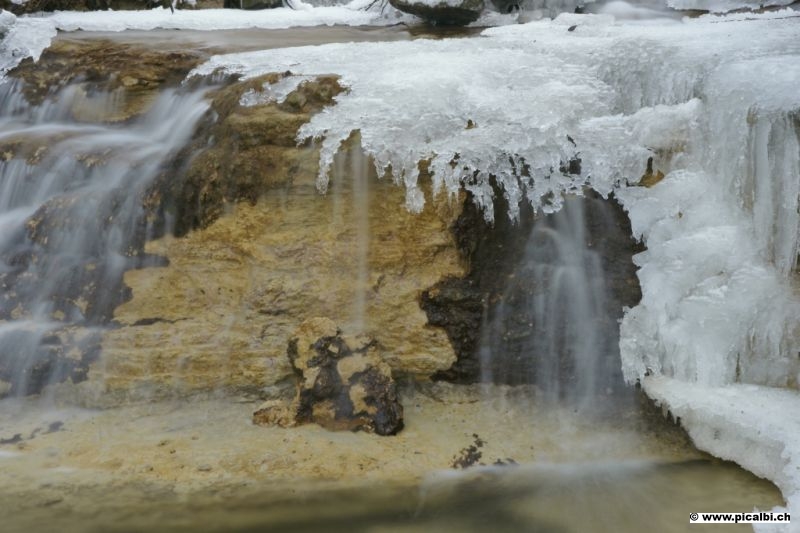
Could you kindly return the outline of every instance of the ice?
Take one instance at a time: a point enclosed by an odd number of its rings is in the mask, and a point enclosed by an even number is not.
[[[6,72],[16,66],[24,59],[30,57],[37,61],[42,52],[56,35],[56,29],[51,23],[37,19],[19,18],[8,12],[0,10],[0,53],[0,80],[1,82]]]
[[[787,498],[787,506],[795,521],[800,508],[800,424],[793,415],[800,409],[800,396],[796,391],[743,384],[736,384],[711,388],[668,378],[646,378],[643,384],[646,392],[679,419],[696,445],[723,459],[735,461],[757,475],[772,480]],[[791,532],[799,530],[795,524],[761,524],[754,527],[755,531]],[[781,512],[787,509],[777,508],[772,512]]]

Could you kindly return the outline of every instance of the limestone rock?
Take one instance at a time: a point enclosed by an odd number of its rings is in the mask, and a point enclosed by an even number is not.
[[[217,219],[203,214],[208,225],[178,238],[169,235],[146,244],[147,257],[163,256],[164,265],[127,271],[124,280],[134,297],[114,310],[114,318],[119,327],[103,333],[103,362],[90,373],[90,380],[101,384],[106,394],[124,400],[223,390],[267,398],[278,394],[293,370],[286,356],[286,344],[301,322],[318,315],[335,317],[346,334],[362,333],[378,342],[381,355],[395,373],[424,379],[451,366],[456,357],[444,329],[430,326],[419,304],[420,292],[448,275],[461,276],[465,272],[449,227],[461,211],[462,202],[430,196],[422,213],[412,215],[404,207],[404,190],[371,174],[363,197],[354,189],[349,171],[333,176],[328,194],[320,196],[315,187],[317,164],[296,170],[288,184],[266,186],[285,175],[282,170],[256,172],[251,178],[262,181],[260,198],[256,202],[219,203]],[[336,166],[348,169],[360,151],[356,143],[338,157]],[[311,148],[304,148],[306,159],[316,162],[319,154]]]
[[[281,103],[274,102],[251,106],[240,106],[241,96],[249,91],[258,90],[265,84],[275,83],[293,74],[286,72],[268,74],[223,88],[214,95],[212,108],[215,119],[199,131],[192,145],[185,150],[186,158],[192,157],[192,164],[186,172],[178,176],[167,175],[153,186],[154,193],[161,198],[161,209],[175,219],[173,232],[182,236],[191,229],[207,227],[225,211],[227,202],[246,201],[254,204],[267,191],[284,187],[299,179],[317,174],[317,150],[297,145],[296,135],[301,126],[310,120],[311,116],[333,102],[334,97],[343,91],[336,76],[322,76],[302,83]]]
[[[403,428],[403,411],[389,366],[375,352],[373,342],[355,338],[352,348],[334,322],[326,318],[312,318],[302,323],[289,343],[288,356],[298,376],[297,394],[289,408],[278,402],[267,403],[254,413],[254,423],[263,425],[276,424],[284,426],[312,422],[333,430],[362,430],[383,435],[394,435]]]
[[[478,19],[484,8],[484,0],[434,0],[389,0],[391,5],[399,10],[419,17],[434,24],[441,25],[466,25]]]

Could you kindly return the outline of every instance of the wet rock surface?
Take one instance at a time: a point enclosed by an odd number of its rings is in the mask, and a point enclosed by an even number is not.
[[[392,378],[390,367],[378,356],[374,341],[363,337],[345,338],[330,318],[313,318],[301,324],[293,338],[289,341],[288,356],[298,379],[296,395],[288,407],[275,402],[270,402],[255,412],[253,419],[255,424],[291,426],[311,422],[332,430],[360,430],[381,435],[394,435],[403,428],[403,409],[399,399],[397,386]]]
[[[79,383],[87,379],[90,366],[99,358],[101,334],[86,329],[65,326],[55,330],[44,332],[31,328],[29,331],[19,330],[13,333],[13,338],[7,333],[2,341],[6,349],[0,353],[0,399],[6,395],[21,396],[40,393],[46,386],[64,380],[69,380],[73,383]]]
[[[457,214],[458,205],[431,201],[421,215],[412,215],[403,208],[404,190],[371,176],[366,197],[358,200],[347,175],[335,177],[327,197],[315,191],[315,172],[293,182],[290,187],[267,192],[255,205],[241,201],[205,229],[191,231],[182,238],[167,236],[146,244],[146,253],[168,259],[168,265],[127,271],[124,282],[133,289],[133,298],[116,309],[114,318],[119,327],[104,333],[102,369],[93,378],[114,401],[213,390],[233,390],[267,398],[288,388],[294,372],[286,355],[286,345],[301,322],[319,315],[334,316],[346,334],[362,333],[378,342],[378,351],[395,373],[424,378],[451,366],[456,357],[443,329],[430,326],[418,303],[419,291],[447,274],[459,275],[463,272],[449,227]],[[354,219],[368,220],[360,233]]]
[[[117,178],[142,172],[124,144],[112,148],[85,141],[88,132],[105,131],[110,136],[121,134],[120,120],[134,125],[162,90],[177,83],[204,55],[197,53],[154,51],[101,40],[86,42],[61,39],[47,50],[35,66],[29,61],[12,72],[17,79],[4,89],[21,92],[24,98],[4,95],[11,104],[4,112],[11,125],[0,150],[7,195],[3,200],[6,206],[18,206],[26,210],[41,204],[18,226],[7,226],[0,258],[0,379],[10,384],[9,395],[39,394],[46,386],[63,381],[79,383],[87,379],[90,365],[99,357],[101,336],[95,328],[109,326],[115,308],[132,295],[123,281],[124,270],[164,263],[144,253],[147,230],[145,189],[135,181]],[[106,177],[100,188],[90,186],[97,174]],[[83,124],[63,128],[71,119]],[[120,180],[123,186],[110,185]]]

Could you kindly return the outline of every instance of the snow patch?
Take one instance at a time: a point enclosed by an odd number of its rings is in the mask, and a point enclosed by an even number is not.
[[[294,27],[345,25],[349,26],[393,24],[399,22],[400,13],[389,7],[383,16],[379,11],[367,11],[360,8],[360,3],[342,6],[316,7],[305,9],[278,8],[254,11],[231,9],[176,10],[173,14],[169,9],[159,8],[150,10],[132,11],[59,12],[43,15],[43,19],[48,21],[61,31],[113,31],[167,29],[198,30],[220,30],[253,28],[272,29],[282,29]]]

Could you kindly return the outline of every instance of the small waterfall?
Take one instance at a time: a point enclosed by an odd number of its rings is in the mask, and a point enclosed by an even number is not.
[[[606,201],[598,198],[568,197],[561,211],[536,220],[525,243],[525,248],[519,263],[507,280],[502,295],[487,308],[479,350],[483,382],[534,383],[544,401],[580,405],[617,391],[622,385],[619,360],[617,320],[622,312],[622,305],[611,291],[614,276],[609,276],[606,271],[616,258],[605,240],[616,229]]]
[[[125,102],[119,93],[91,95],[80,85],[69,85],[53,93],[39,105],[29,105],[22,96],[23,85],[11,82],[0,85],[0,260],[0,379],[13,394],[21,395],[39,392],[45,385],[71,377],[75,382],[85,378],[89,361],[100,353],[96,329],[111,321],[114,307],[129,297],[121,279],[125,270],[145,264],[143,246],[149,231],[143,207],[148,186],[164,169],[171,156],[190,139],[196,123],[208,108],[201,92],[189,93],[166,89],[152,104],[148,112],[123,123],[79,122],[79,118],[96,120],[100,109],[111,114]],[[85,111],[88,104],[96,116],[88,117]]]
[[[331,190],[333,197],[333,224],[340,224],[354,229],[352,249],[353,256],[352,269],[347,275],[353,277],[353,293],[351,299],[351,308],[347,312],[346,329],[352,333],[365,333],[367,310],[367,300],[370,278],[369,256],[370,250],[370,221],[369,217],[370,195],[370,180],[374,178],[374,166],[361,148],[360,143],[347,147],[335,156],[333,170],[335,178]]]

